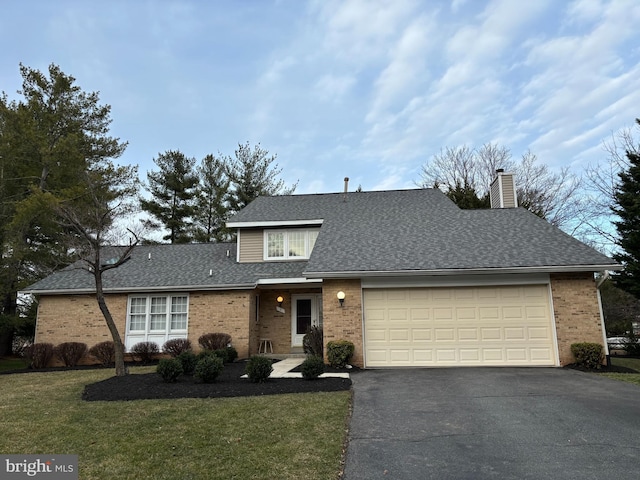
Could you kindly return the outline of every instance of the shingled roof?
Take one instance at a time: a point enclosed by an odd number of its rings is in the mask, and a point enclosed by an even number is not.
[[[507,273],[593,271],[620,268],[613,260],[582,243],[522,208],[474,210],[461,210],[437,189],[406,190],[264,197],[258,198],[230,220],[229,225],[236,228],[285,225],[322,225],[309,261],[242,263],[236,261],[236,244],[143,245],[135,248],[130,260],[118,268],[104,273],[104,290],[114,292],[169,290],[181,291],[207,289],[253,288],[260,283],[285,283],[290,280],[395,275],[427,275],[469,273]],[[38,282],[24,291],[32,293],[73,293],[93,291],[93,277],[77,263]]]
[[[284,220],[309,221],[323,219],[321,230],[305,271],[305,276],[321,278],[370,274],[435,273],[481,271],[542,271],[599,270],[618,267],[614,261],[565,233],[523,208],[462,210],[437,189],[406,190],[289,196],[260,197],[232,219],[230,224],[238,227],[265,224]]]

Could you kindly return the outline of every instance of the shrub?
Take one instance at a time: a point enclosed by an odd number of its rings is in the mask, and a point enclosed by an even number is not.
[[[214,356],[221,359],[225,364],[228,363],[228,353],[225,347],[224,349],[219,349],[215,350],[212,352]]]
[[[238,353],[236,349],[232,346],[227,346],[229,347],[226,347],[228,363],[233,363],[238,357]]]
[[[183,369],[182,364],[180,360],[176,358],[169,359],[161,359],[158,364],[156,371],[162,378],[164,382],[171,383],[176,382],[179,376],[183,373]]]
[[[575,343],[571,345],[571,350],[576,360],[577,365],[590,369],[600,369],[603,359],[603,346],[597,343],[586,343]]]
[[[87,346],[85,343],[75,342],[65,342],[58,345],[54,348],[54,354],[68,367],[75,367],[87,351]]]
[[[219,375],[223,368],[223,361],[219,357],[209,355],[211,356],[206,356],[200,359],[195,366],[194,375],[197,379],[204,383],[212,383]]]
[[[324,373],[325,369],[324,361],[321,357],[314,355],[309,355],[304,361],[301,366],[301,372],[304,379],[308,380],[312,380],[317,378]]]
[[[158,345],[154,342],[150,342],[140,342],[135,344],[131,349],[131,353],[141,361],[142,363],[147,364],[152,360],[153,356],[159,353]]]
[[[210,350],[214,351],[220,349],[226,348],[230,344],[231,340],[231,335],[224,333],[209,333],[201,336],[198,341],[201,347],[206,350]]]
[[[34,343],[34,344],[27,346],[24,351],[24,355],[28,362],[31,368],[37,369],[44,368],[48,365],[54,354],[54,346],[50,343]]]
[[[105,341],[92,346],[89,350],[89,354],[97,358],[103,366],[108,366],[114,362],[115,348],[113,341]]]
[[[272,371],[273,371],[272,362],[270,358],[259,356],[252,356],[246,364],[245,372],[252,383],[261,383],[267,380]]]
[[[181,363],[184,374],[189,375],[193,374],[195,369],[196,364],[198,360],[198,358],[193,352],[189,351],[185,351],[181,353],[175,358]]]
[[[331,366],[335,368],[344,368],[351,358],[354,352],[355,348],[352,342],[345,340],[339,340],[335,341],[331,341],[327,343],[327,358]]]
[[[162,348],[163,352],[168,354],[174,358],[178,357],[183,352],[191,350],[191,344],[190,340],[181,338],[179,339],[172,339],[165,342]]]
[[[304,353],[317,356],[322,358],[324,354],[323,349],[323,331],[321,327],[312,326],[307,334],[304,335],[303,340],[303,345]]]

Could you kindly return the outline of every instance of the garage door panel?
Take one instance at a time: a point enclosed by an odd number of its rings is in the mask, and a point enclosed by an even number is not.
[[[367,366],[374,366],[503,365],[556,365],[557,351],[554,340],[547,286],[524,286],[504,287],[495,287],[368,289],[364,290],[365,361]]]
[[[409,343],[410,339],[410,329],[406,328],[401,329],[389,329],[389,342],[404,342]]]

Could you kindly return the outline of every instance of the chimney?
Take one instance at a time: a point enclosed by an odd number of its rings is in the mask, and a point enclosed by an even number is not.
[[[345,194],[348,193],[348,187],[349,177],[345,177],[344,180],[344,192]]]
[[[496,177],[491,184],[490,189],[490,200],[491,208],[514,208],[518,207],[514,177],[514,173],[505,173],[503,169],[496,169]]]

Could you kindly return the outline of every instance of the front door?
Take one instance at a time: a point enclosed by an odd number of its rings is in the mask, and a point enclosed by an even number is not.
[[[303,347],[303,338],[312,326],[320,327],[322,323],[321,307],[322,303],[320,294],[308,294],[304,295],[292,295],[292,347]]]

